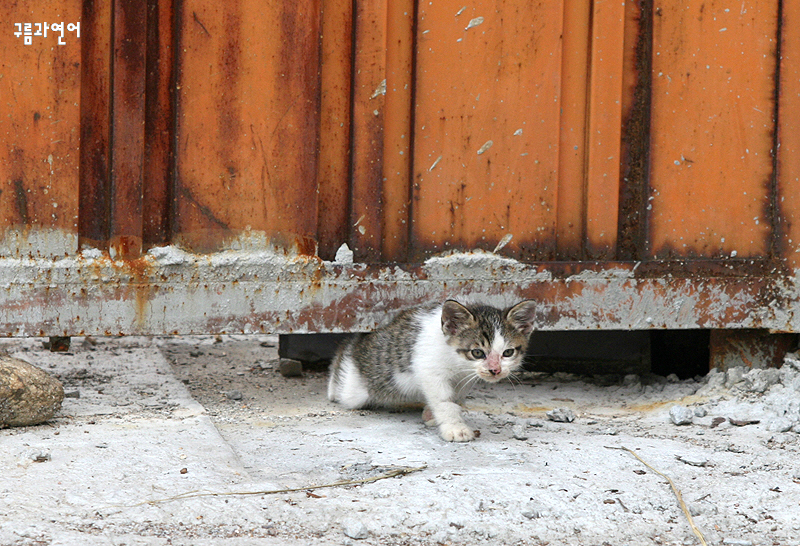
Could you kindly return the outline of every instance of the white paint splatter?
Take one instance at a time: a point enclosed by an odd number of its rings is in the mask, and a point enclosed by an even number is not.
[[[490,149],[493,144],[493,140],[489,140],[482,146],[481,147],[477,152],[478,155],[481,155]]]
[[[378,97],[386,94],[387,87],[387,83],[385,78],[379,85],[371,96],[370,99],[374,99]]]
[[[467,26],[464,30],[468,30],[475,27],[480,25],[484,22],[484,18],[482,17],[478,17],[471,19]]]
[[[496,253],[503,249],[512,239],[514,234],[508,233],[499,241],[493,252]]]

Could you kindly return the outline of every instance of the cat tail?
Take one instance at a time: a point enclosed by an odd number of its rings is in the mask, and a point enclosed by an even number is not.
[[[330,368],[330,374],[327,394],[330,401],[339,403],[350,409],[362,408],[369,403],[369,394],[367,385],[358,368],[353,357],[353,349],[360,336],[356,336],[346,342],[338,349]]]

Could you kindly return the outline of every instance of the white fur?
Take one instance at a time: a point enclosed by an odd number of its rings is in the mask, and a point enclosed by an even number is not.
[[[420,314],[419,319],[421,328],[419,337],[412,353],[411,362],[414,376],[422,393],[443,438],[448,441],[468,441],[474,439],[474,433],[461,418],[461,408],[455,401],[464,393],[456,391],[456,386],[462,386],[468,376],[473,373],[469,366],[453,347],[447,344],[446,339],[441,327],[441,306],[431,311]]]
[[[340,380],[337,384],[333,375],[330,377],[328,388],[328,398],[333,401],[337,401],[347,408],[352,409],[360,408],[365,406],[369,400],[369,394],[366,383],[357,368],[350,355],[346,353],[343,357],[340,363]]]

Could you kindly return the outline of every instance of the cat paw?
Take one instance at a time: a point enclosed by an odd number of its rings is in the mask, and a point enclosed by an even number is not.
[[[422,413],[422,419],[424,423],[427,427],[433,427],[437,425],[437,423],[434,417],[431,409],[427,406],[425,406]]]
[[[475,436],[474,432],[462,422],[458,424],[444,424],[440,426],[440,432],[443,439],[450,442],[467,442],[473,440]]]

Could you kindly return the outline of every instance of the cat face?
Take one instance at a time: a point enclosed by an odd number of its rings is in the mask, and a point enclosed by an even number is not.
[[[464,306],[453,300],[448,300],[442,307],[442,329],[448,342],[474,369],[474,373],[482,379],[491,382],[496,382],[506,377],[520,366],[527,347],[529,336],[534,327],[535,309],[534,302],[526,300],[508,309],[502,310],[486,306]]]

